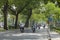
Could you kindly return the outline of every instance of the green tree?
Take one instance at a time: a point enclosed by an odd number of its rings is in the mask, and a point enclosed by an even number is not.
[[[15,0],[14,3],[15,1],[17,2],[13,4],[16,5],[17,9],[15,10],[14,10],[10,8],[11,11],[14,12],[13,15],[15,13],[16,18],[15,25],[15,30],[17,28],[18,18],[19,13],[21,13],[28,4],[29,6],[29,4],[31,0],[21,0],[19,1]]]
[[[46,4],[45,8],[46,10],[44,14],[45,14],[47,18],[53,16],[53,22],[55,22],[55,23],[60,20],[60,8],[55,6],[55,4],[53,3],[50,3]]]
[[[3,13],[4,17],[4,29],[7,30],[8,29],[7,26],[7,17],[8,5],[8,0],[0,0],[0,7],[4,6],[3,7],[3,9],[2,10],[4,14]]]
[[[36,6],[38,6],[38,4],[37,4],[38,2],[41,3],[39,2],[40,0],[22,0],[22,1],[20,0],[20,1],[15,0],[14,3],[16,6],[17,7],[17,13],[16,13],[16,22],[15,22],[15,27],[17,27],[18,14],[22,12],[24,8],[28,9],[30,12],[29,12],[30,14],[28,14],[30,16],[32,12],[31,12],[32,8],[34,8],[36,4]],[[30,17],[26,18],[29,19]],[[27,20],[26,23],[27,23]],[[34,6],[33,5],[34,5]]]
[[[30,19],[32,14],[32,10],[36,8],[39,8],[40,4],[40,1],[42,0],[32,0],[28,6],[25,8],[29,10],[28,15],[28,16],[25,23],[25,27],[28,27],[29,23],[29,19]]]

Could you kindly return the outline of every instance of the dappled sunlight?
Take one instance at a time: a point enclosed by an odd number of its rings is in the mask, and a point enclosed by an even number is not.
[[[60,40],[60,33],[59,35],[60,31],[60,0],[0,0],[0,40],[51,40],[49,39],[54,40]]]
[[[54,38],[60,38],[60,35],[56,34],[51,34],[51,37]]]
[[[60,40],[60,38],[52,38],[52,40]]]
[[[4,32],[0,32],[0,34],[6,33]]]
[[[35,33],[30,33],[32,32],[28,33],[24,32],[26,33],[14,33],[17,31],[11,32],[12,31],[2,34],[1,36],[0,34],[0,38],[1,40],[3,36],[4,39],[2,40],[15,40],[19,39],[17,40],[23,39],[21,40],[26,39],[31,39],[29,40],[34,39],[32,40],[36,39],[40,39],[43,40],[43,39],[47,40],[48,39],[48,35],[46,27],[45,29],[37,29]],[[60,35],[58,33],[54,32],[50,32],[50,33],[52,40],[55,39],[59,39],[60,37]],[[28,31],[32,29],[30,29],[26,30],[28,29],[24,30],[26,31],[27,30]],[[19,30],[19,32],[20,32],[20,31]]]
[[[33,35],[38,36],[42,36],[44,34],[34,33],[21,33],[19,34],[5,34],[3,35],[7,37],[12,36],[24,36]]]
[[[3,36],[7,37],[12,36],[10,34],[6,34]]]
[[[13,40],[11,39],[2,39],[5,40]]]

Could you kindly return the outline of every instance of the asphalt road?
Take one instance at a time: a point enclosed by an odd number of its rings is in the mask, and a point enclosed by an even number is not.
[[[38,29],[37,28],[35,33],[32,33],[32,30],[30,28],[26,28],[24,33],[21,33],[19,29],[11,31],[1,32],[0,33],[0,40],[48,40],[49,36],[48,35],[47,28],[43,29],[44,28]],[[53,40],[59,40],[60,39],[60,35],[58,33],[51,31],[50,30],[50,35],[52,39]]]

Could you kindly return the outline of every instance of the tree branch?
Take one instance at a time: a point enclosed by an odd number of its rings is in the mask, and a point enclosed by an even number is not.
[[[13,13],[13,15],[16,15],[16,11],[12,9],[11,8],[13,7],[9,6],[9,11],[10,9]]]
[[[17,12],[18,14],[24,10],[24,8],[25,8],[29,5],[31,0],[29,1],[28,1],[22,9],[20,7],[19,10]]]

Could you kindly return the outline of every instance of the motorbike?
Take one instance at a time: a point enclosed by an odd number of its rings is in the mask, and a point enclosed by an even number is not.
[[[32,29],[33,33],[35,32],[35,28]]]
[[[20,28],[21,33],[23,33],[24,32],[24,28]]]

